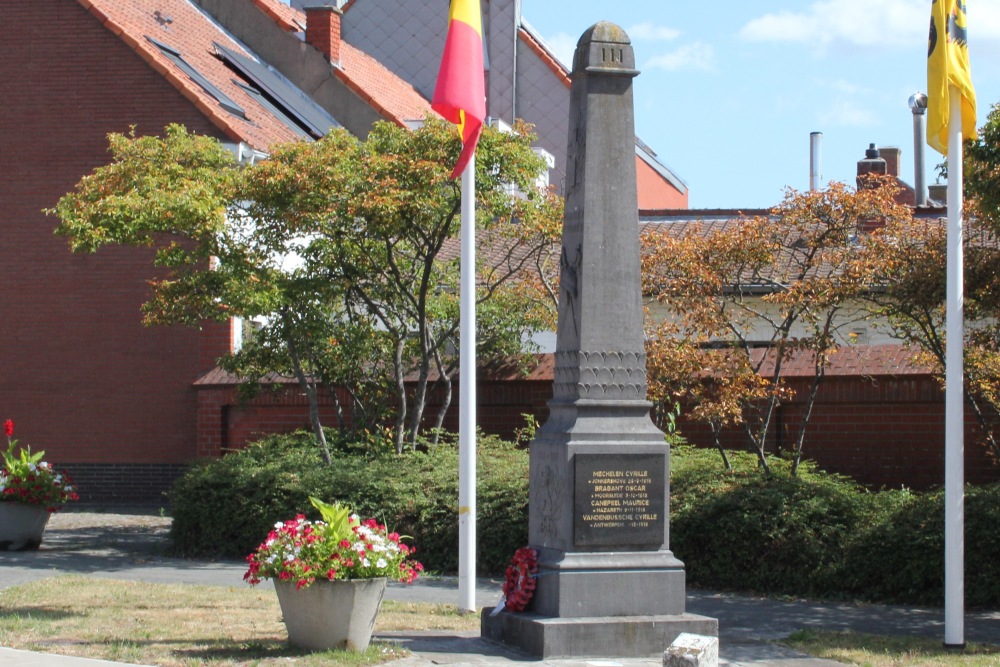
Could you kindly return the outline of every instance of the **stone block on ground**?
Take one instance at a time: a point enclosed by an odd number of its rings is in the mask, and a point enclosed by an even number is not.
[[[664,653],[663,658],[663,667],[719,667],[719,642],[717,637],[706,636],[689,633],[681,633]]]

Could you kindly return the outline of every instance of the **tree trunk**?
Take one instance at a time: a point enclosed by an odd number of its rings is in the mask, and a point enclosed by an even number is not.
[[[453,391],[452,384],[452,378],[444,365],[439,352],[436,348],[435,353],[435,362],[439,375],[438,383],[443,387],[444,395],[440,406],[435,417],[432,444],[436,446],[439,442],[441,432],[446,414],[450,406]]]
[[[400,338],[397,342],[393,363],[397,389],[397,398],[398,404],[394,438],[395,449],[397,454],[402,454],[403,450],[407,405],[405,382],[403,367],[403,354],[405,346],[405,338]]]
[[[422,357],[420,361],[419,375],[413,401],[413,413],[410,420],[409,437],[411,448],[416,449],[416,442],[426,406],[430,368],[430,350],[425,338],[421,343]]]
[[[818,364],[816,370],[815,375],[806,404],[805,411],[801,421],[795,446],[795,455],[791,470],[791,475],[795,477],[801,462],[806,430],[820,385],[825,375],[825,365]]]
[[[320,419],[317,389],[315,381],[310,381],[306,375],[294,341],[290,340],[288,344],[289,353],[293,364],[293,369],[300,386],[307,396],[309,411],[310,424],[319,446],[324,463],[328,465],[332,464],[332,459]]]
[[[732,472],[732,465],[725,450],[721,445],[720,434],[721,436],[721,425],[715,420],[710,420],[709,423],[712,433],[714,446],[715,446],[721,456],[724,467],[727,472]]]

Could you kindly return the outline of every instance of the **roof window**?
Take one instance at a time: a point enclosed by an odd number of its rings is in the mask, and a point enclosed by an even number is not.
[[[317,140],[339,125],[326,111],[279,74],[262,64],[216,43],[214,47],[219,58],[249,83],[251,88],[256,88],[260,96],[269,101],[264,106],[275,112],[279,119],[290,119],[296,127],[291,128],[304,131]],[[240,85],[245,89],[249,87]]]
[[[246,120],[245,110],[209,81],[206,77],[184,60],[179,51],[147,35],[146,39],[154,45],[195,83],[216,100],[222,108],[228,112]]]

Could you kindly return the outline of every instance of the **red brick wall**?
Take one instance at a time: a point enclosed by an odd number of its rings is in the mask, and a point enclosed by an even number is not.
[[[310,430],[307,398],[296,385],[289,385],[276,392],[265,391],[250,401],[241,401],[232,386],[214,386],[198,387],[198,439],[197,456],[202,457],[219,456],[227,450],[240,448],[270,433],[287,433],[299,430]],[[325,390],[320,390],[320,422],[331,429],[338,426],[338,410],[330,396]],[[342,405],[349,406],[348,397],[345,392],[339,392],[339,399]],[[345,423],[350,424],[350,410],[346,406],[343,412]]]
[[[939,383],[934,377],[909,375],[896,377],[828,377],[821,386],[807,427],[803,456],[817,462],[821,468],[841,473],[875,487],[907,487],[917,489],[940,487],[944,481],[944,395]],[[797,396],[777,410],[768,447],[769,451],[791,450],[797,437],[808,393],[807,380],[792,382]],[[966,479],[970,484],[1000,481],[1000,468],[988,456],[986,450],[977,440],[980,434],[971,412],[966,413]],[[682,416],[680,426],[682,433],[693,444],[711,447],[712,439],[707,427],[686,421]],[[730,449],[746,449],[746,436],[741,428],[725,429],[722,439],[723,446]]]
[[[200,374],[198,331],[187,328],[144,328],[138,306],[148,297],[149,251],[109,248],[88,256],[71,255],[64,239],[52,235],[58,220],[41,214],[91,170],[108,160],[106,134],[136,128],[138,133],[159,133],[167,123],[182,122],[192,131],[222,136],[189,102],[74,0],[34,0],[4,3],[0,25],[0,79],[3,83],[0,123],[0,274],[0,418],[14,418],[21,439],[60,463],[181,463],[196,455],[196,395],[191,384]]]
[[[907,487],[920,490],[943,485],[944,396],[936,379],[925,375],[875,378],[850,377],[828,378],[819,392],[807,430],[804,456],[815,461],[824,469],[845,474],[874,487]],[[240,447],[267,431],[285,432],[308,427],[305,401],[291,388],[283,399],[279,396],[263,396],[247,406],[237,407],[233,388],[204,388],[200,390],[200,455],[218,455],[224,433],[228,433],[227,447]],[[481,381],[477,390],[479,424],[484,431],[510,437],[524,425],[523,413],[533,413],[541,424],[546,420],[552,391],[551,379],[501,381]],[[990,460],[984,448],[977,443],[978,431],[971,415],[967,415],[966,452],[966,478],[969,483],[1000,481],[1000,467]],[[801,401],[808,389],[805,379],[796,387],[799,398],[788,402],[776,414],[772,436],[767,449],[792,448],[804,407]],[[680,431],[694,445],[710,447],[713,441],[707,427],[687,421],[681,416]],[[729,449],[746,449],[743,428],[730,428],[723,433],[722,444]],[[458,385],[444,426],[457,431]],[[333,411],[328,404],[324,410],[325,424],[334,425]],[[428,419],[435,415],[433,401],[427,412]]]

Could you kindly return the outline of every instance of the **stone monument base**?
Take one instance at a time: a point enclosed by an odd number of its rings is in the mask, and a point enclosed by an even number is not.
[[[524,612],[514,613],[505,611],[491,617],[492,609],[483,609],[481,620],[481,637],[487,640],[500,643],[532,656],[543,658],[572,657],[660,657],[681,632],[718,637],[718,623],[717,619],[686,613],[671,615],[559,618]]]

